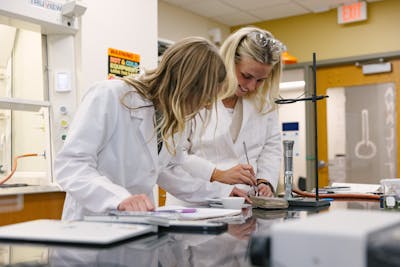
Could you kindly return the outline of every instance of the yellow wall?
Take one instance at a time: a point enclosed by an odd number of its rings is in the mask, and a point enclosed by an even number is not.
[[[384,0],[379,2],[367,3],[367,13],[368,19],[365,21],[341,25],[337,24],[337,10],[335,9],[327,12],[293,17],[255,23],[253,25],[269,30],[279,39],[287,45],[289,52],[297,57],[300,62],[312,61],[312,53],[316,52],[318,60],[339,58],[389,52],[400,51],[400,0]],[[234,26],[233,31],[241,26]]]

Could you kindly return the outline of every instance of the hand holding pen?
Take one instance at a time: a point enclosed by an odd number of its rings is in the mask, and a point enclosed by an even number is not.
[[[229,169],[225,170],[223,170],[215,169],[212,175],[211,180],[211,182],[216,181],[227,184],[246,184],[251,186],[256,185],[256,183],[255,174],[252,166],[248,164],[239,164]]]
[[[248,165],[250,165],[250,162],[249,161],[247,147],[245,141],[243,141],[243,146],[245,155],[247,162]],[[252,187],[253,191],[254,189],[255,196],[258,196],[258,191],[257,184],[253,184]]]

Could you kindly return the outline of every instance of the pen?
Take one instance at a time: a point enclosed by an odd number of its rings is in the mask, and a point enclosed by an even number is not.
[[[247,151],[247,147],[245,141],[243,141],[243,145],[246,159],[247,160],[247,164],[250,165],[250,164]],[[255,193],[255,197],[256,196],[258,195],[258,191],[257,186],[254,185],[252,186]]]
[[[176,218],[172,218],[154,214],[154,212],[132,212],[124,211],[110,210],[106,216],[99,216],[102,217],[99,221],[110,222],[122,222],[131,223],[148,224],[161,226],[168,227],[170,220]],[[85,220],[94,220],[89,216],[85,216]]]
[[[247,160],[247,164],[250,165],[250,164],[247,151],[247,147],[245,141],[243,141],[243,145],[246,159]]]

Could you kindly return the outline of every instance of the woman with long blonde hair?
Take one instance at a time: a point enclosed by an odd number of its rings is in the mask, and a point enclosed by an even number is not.
[[[192,134],[183,150],[187,152],[187,157],[182,166],[194,176],[210,182],[217,182],[224,183],[226,188],[221,190],[220,197],[225,197],[227,192],[242,190],[242,193],[257,194],[264,196],[273,196],[278,183],[281,160],[281,139],[277,107],[273,100],[279,96],[279,84],[281,76],[281,53],[284,47],[269,31],[255,27],[244,27],[231,34],[224,42],[220,50],[227,69],[227,80],[225,84],[225,91],[229,93],[225,98],[218,102],[211,112],[208,128],[203,132],[199,129],[192,129]],[[201,120],[196,118],[196,126],[201,125]],[[167,203],[172,204],[174,200],[169,202],[167,198]]]
[[[180,135],[183,139],[186,122],[195,116],[198,111],[214,104],[220,95],[226,93],[220,88],[226,76],[226,69],[216,47],[205,39],[198,37],[192,37],[181,40],[167,49],[158,67],[139,76],[99,82],[88,90],[76,114],[64,146],[55,159],[55,172],[57,181],[67,193],[63,213],[63,219],[82,219],[84,215],[106,211],[110,209],[142,211],[153,210],[152,191],[160,173],[167,166],[175,152]]]

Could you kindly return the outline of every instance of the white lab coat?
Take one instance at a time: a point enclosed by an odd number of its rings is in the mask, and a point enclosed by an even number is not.
[[[223,170],[228,169],[238,164],[247,162],[244,150],[243,142],[245,142],[248,152],[249,161],[255,171],[257,178],[262,178],[266,179],[276,188],[278,184],[282,154],[281,135],[279,127],[278,113],[276,110],[265,114],[259,113],[256,107],[251,100],[247,98],[242,98],[243,118],[240,130],[234,142],[230,130],[230,125],[232,121],[232,117],[221,101],[217,102],[217,108],[212,112],[209,124],[202,135],[200,126],[202,121],[198,117],[196,122],[193,126],[190,138],[184,145],[184,149],[187,155],[182,164],[184,169],[196,177],[200,177],[205,181],[209,181],[213,171],[216,168]],[[167,196],[167,204],[173,204],[181,203],[170,196]],[[249,187],[239,186],[243,189],[247,189]],[[221,193],[220,197],[227,196]]]
[[[121,80],[111,80],[97,83],[87,92],[76,114],[63,147],[55,159],[54,167],[57,181],[67,193],[62,217],[69,220],[82,219],[84,215],[105,212],[110,209],[116,209],[121,202],[131,195],[144,193],[153,199],[152,190],[157,181],[159,173],[164,169],[175,166],[174,172],[162,176],[161,183],[168,189],[181,198],[190,201],[201,201],[191,193],[199,191],[203,197],[211,197],[216,195],[222,185],[217,183],[210,184],[193,178],[177,166],[181,157],[177,154],[173,159],[164,146],[159,156],[157,152],[156,135],[153,122],[154,114],[154,109],[151,102],[143,98],[137,93],[129,94],[124,101],[129,107],[144,107],[130,111],[122,105],[120,101],[122,96],[133,88]],[[176,139],[178,146],[180,139]],[[180,176],[175,178],[174,174]]]

